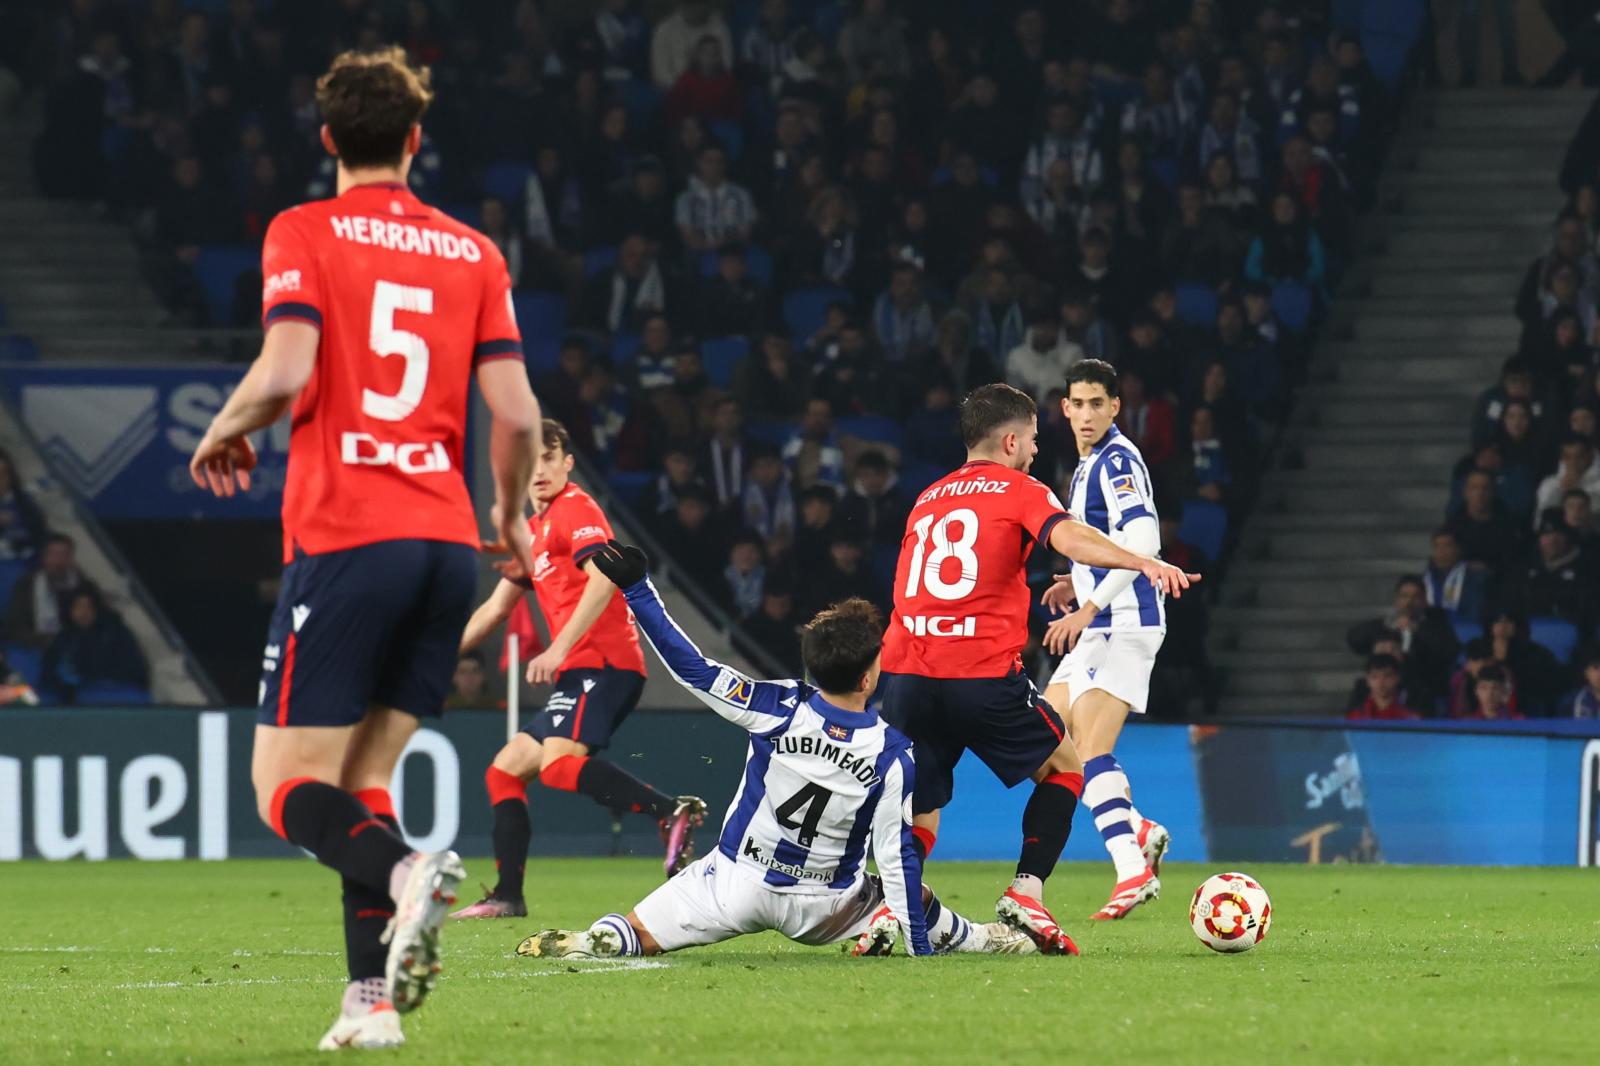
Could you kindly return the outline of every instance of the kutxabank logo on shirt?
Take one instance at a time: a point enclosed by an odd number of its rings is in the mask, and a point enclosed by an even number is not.
[[[40,441],[43,452],[54,470],[83,496],[92,498],[100,494],[155,440],[158,430],[158,389],[154,386],[124,385],[28,385],[22,391],[22,412],[27,425]]]

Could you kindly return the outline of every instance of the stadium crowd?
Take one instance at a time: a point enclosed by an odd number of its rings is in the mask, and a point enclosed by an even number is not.
[[[1384,616],[1353,628],[1348,635],[1351,650],[1369,658],[1351,696],[1351,718],[1453,717],[1486,719],[1600,715],[1600,649],[1594,643],[1600,598],[1600,455],[1600,339],[1595,311],[1600,285],[1596,239],[1600,234],[1600,107],[1596,104],[1575,137],[1559,176],[1566,203],[1554,221],[1549,247],[1529,263],[1512,307],[1522,329],[1517,352],[1505,360],[1499,380],[1479,394],[1468,431],[1469,450],[1454,467],[1448,511],[1433,537],[1425,567],[1397,581],[1394,607]]]
[[[1056,384],[1077,359],[1108,358],[1121,372],[1122,430],[1140,446],[1159,484],[1166,555],[1194,571],[1216,566],[1252,490],[1315,326],[1351,253],[1352,221],[1368,204],[1394,109],[1357,36],[1329,30],[1318,2],[1102,0],[1075,3],[764,0],[633,3],[240,0],[201,4],[75,0],[29,25],[22,68],[48,91],[48,121],[33,154],[43,190],[92,201],[134,229],[149,282],[175,322],[246,326],[258,316],[260,279],[250,265],[267,222],[286,205],[331,193],[332,163],[320,147],[312,75],[339,48],[398,40],[432,69],[438,94],[410,180],[421,197],[482,228],[507,255],[534,383],[549,412],[568,424],[588,464],[628,503],[693,580],[786,668],[797,664],[795,625],[809,610],[848,593],[884,602],[904,514],[915,492],[962,459],[955,406],[970,387],[1005,379],[1041,402],[1040,478],[1060,487],[1076,463]],[[1179,712],[1184,678],[1207,690],[1202,598],[1175,604],[1155,704]]]

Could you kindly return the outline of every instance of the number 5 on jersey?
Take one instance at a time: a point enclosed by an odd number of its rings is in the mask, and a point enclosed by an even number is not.
[[[363,388],[362,412],[381,421],[399,422],[411,415],[422,402],[427,383],[430,353],[426,341],[418,334],[398,328],[393,321],[398,311],[432,315],[434,308],[434,293],[431,289],[378,280],[375,284],[371,312],[369,342],[371,348],[380,358],[398,355],[404,358],[404,370],[399,390],[391,395]]]

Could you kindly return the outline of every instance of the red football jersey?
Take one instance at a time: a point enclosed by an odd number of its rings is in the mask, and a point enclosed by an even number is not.
[[[1056,523],[1069,517],[1055,493],[1030,475],[990,461],[968,462],[921,493],[909,515],[896,570],[894,611],[885,636],[882,660],[884,671],[940,678],[992,678],[1005,676],[1020,665],[1020,653],[1026,642],[1030,596],[1025,577],[1025,561],[1033,543],[1046,542]]]
[[[523,358],[504,258],[486,237],[419,201],[399,183],[357,185],[336,198],[305,204],[279,214],[268,227],[262,256],[264,325],[294,319],[318,326],[321,334],[314,374],[295,401],[283,509],[285,563],[299,552],[319,554],[391,539],[429,539],[478,545],[478,530],[462,469],[469,382],[475,366],[489,359]]]
[[[530,520],[534,566],[532,585],[553,639],[564,628],[574,612],[589,578],[582,565],[614,536],[608,520],[595,500],[577,484],[571,481],[542,511]],[[646,674],[645,662],[632,614],[620,590],[614,591],[603,612],[560,664],[560,670],[615,668]]]

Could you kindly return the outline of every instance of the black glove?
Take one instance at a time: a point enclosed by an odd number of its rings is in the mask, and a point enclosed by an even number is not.
[[[627,589],[647,577],[649,559],[641,548],[612,539],[601,549],[590,557],[602,574],[620,589]]]

